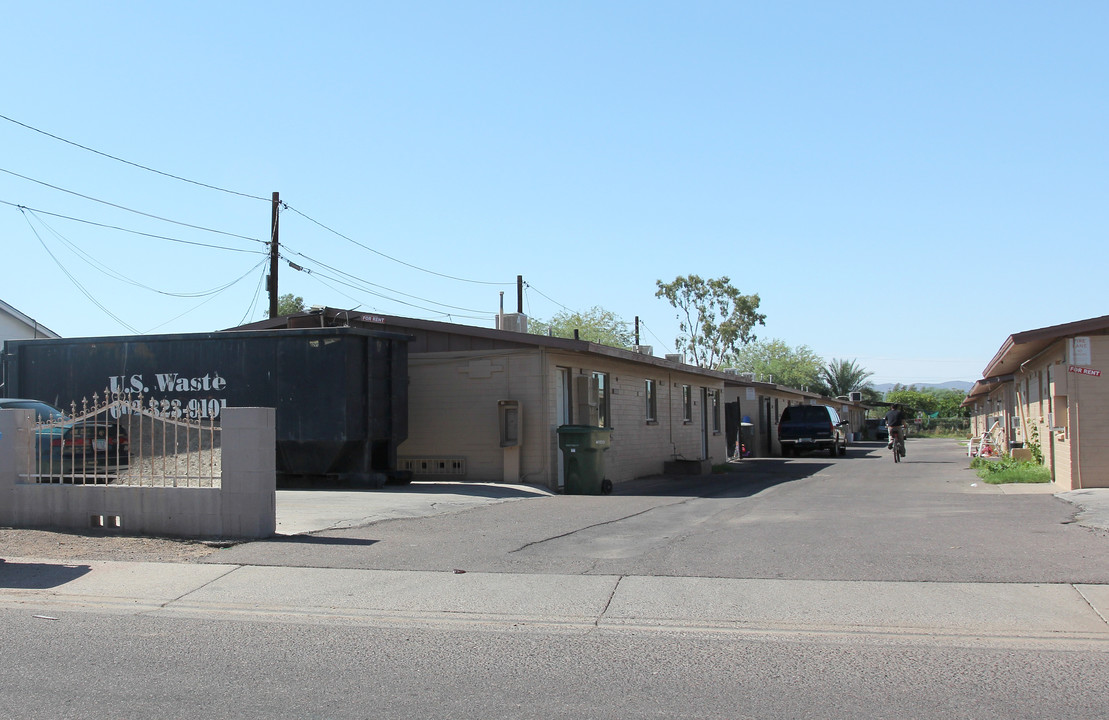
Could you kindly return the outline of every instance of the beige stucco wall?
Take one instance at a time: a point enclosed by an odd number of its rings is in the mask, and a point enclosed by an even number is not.
[[[709,460],[713,463],[725,463],[727,450],[724,435],[723,399],[719,409],[720,432],[713,432],[711,406],[703,406],[701,388],[723,391],[723,382],[695,374],[600,356],[552,352],[548,355],[550,411],[548,416],[553,469],[557,471],[557,423],[555,401],[558,369],[567,368],[573,377],[600,372],[609,375],[609,408],[612,443],[604,458],[606,477],[616,482],[662,473],[664,462],[676,459]],[[646,405],[646,382],[654,379],[657,393],[655,420],[648,421]],[[691,386],[693,405],[691,422],[683,421],[683,384]],[[702,458],[702,407],[708,410],[708,458]],[[576,391],[576,383],[571,380],[571,393]],[[573,424],[581,422],[580,418],[572,416]],[[574,398],[571,404],[576,408],[578,400]]]
[[[980,437],[983,432],[987,429],[985,424],[986,420],[984,400],[979,399],[975,399],[968,408],[969,414],[969,431],[972,437]]]
[[[558,488],[559,373],[569,371],[571,424],[580,424],[577,377],[591,377],[594,372],[609,374],[607,393],[613,443],[604,458],[605,476],[615,483],[662,472],[664,462],[677,458],[703,460],[701,441],[702,387],[722,391],[723,381],[616,358],[540,349],[410,355],[409,363],[409,431],[407,440],[398,447],[398,460],[402,469],[417,460],[458,457],[465,460],[466,475],[441,477],[476,482],[521,482]],[[522,441],[517,449],[500,448],[498,400],[517,400],[521,409]],[[720,406],[720,433],[713,432],[709,412],[708,457],[714,464],[726,461],[723,410]],[[646,379],[655,379],[658,395],[655,421],[646,418]],[[693,421],[682,421],[682,384],[689,384],[693,390]]]
[[[1054,482],[1065,490],[1100,487],[1109,487],[1109,361],[1109,336],[1090,336],[1091,364],[1086,368],[1106,372],[1100,376],[1071,372],[1070,338],[1061,339],[1026,363],[1015,376],[1015,391],[1024,437],[1029,442],[1037,433],[1046,466],[1052,468]]]
[[[409,358],[409,438],[398,447],[398,457],[402,462],[406,458],[465,458],[465,475],[442,474],[442,479],[494,482],[503,482],[506,461],[520,468],[516,482],[531,482],[545,477],[549,470],[545,448],[548,419],[545,414],[546,380],[541,350],[428,354]],[[507,449],[500,447],[499,400],[518,401],[520,409],[521,441],[518,448]]]
[[[1071,338],[1061,339],[1023,368],[1020,377],[1020,392],[1027,395],[1027,420],[1038,429],[1047,464],[1053,468],[1055,483],[1067,490],[1083,488],[1109,487],[1109,361],[1109,335],[1090,335],[1091,363],[1081,367],[1106,373],[1099,377],[1070,371],[1073,362],[1070,349]]]

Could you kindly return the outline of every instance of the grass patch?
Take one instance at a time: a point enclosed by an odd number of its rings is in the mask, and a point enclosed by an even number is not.
[[[996,459],[972,458],[970,466],[984,482],[992,484],[1023,483],[1051,483],[1050,469],[1034,462],[1013,460],[1010,456],[1004,455]]]

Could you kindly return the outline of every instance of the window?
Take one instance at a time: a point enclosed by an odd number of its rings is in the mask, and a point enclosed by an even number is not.
[[[657,417],[657,397],[656,384],[655,380],[649,379],[645,381],[646,411],[646,421],[651,422],[656,421]]]
[[[609,424],[609,409],[607,373],[594,372],[592,376],[597,392],[597,410],[598,414],[597,423],[597,427],[611,427]]]
[[[692,422],[692,391],[690,385],[682,385],[683,418],[683,422],[687,423]]]

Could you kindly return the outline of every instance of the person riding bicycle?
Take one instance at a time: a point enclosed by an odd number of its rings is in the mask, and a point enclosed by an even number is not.
[[[887,427],[888,435],[888,441],[887,448],[892,449],[896,440],[900,439],[901,453],[904,456],[905,420],[905,416],[900,404],[894,404],[891,409],[885,416],[885,423]]]

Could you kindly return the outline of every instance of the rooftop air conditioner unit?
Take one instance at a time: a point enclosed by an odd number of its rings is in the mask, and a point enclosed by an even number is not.
[[[663,357],[668,361],[679,363],[684,363],[685,361],[684,354],[678,353],[672,354],[667,354]]]
[[[635,345],[634,350],[636,353],[650,356],[653,355],[653,347],[649,345]]]
[[[506,313],[496,315],[496,328],[499,330],[510,331],[523,333],[527,333],[527,316],[521,313]]]
[[[849,392],[848,397],[849,401],[854,402],[862,402],[862,393],[856,391],[854,392]]]
[[[738,374],[740,379],[749,382],[754,382],[755,376],[754,372],[742,372]]]

